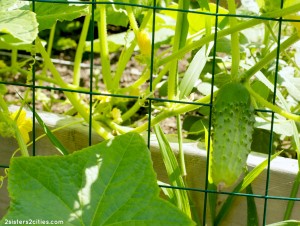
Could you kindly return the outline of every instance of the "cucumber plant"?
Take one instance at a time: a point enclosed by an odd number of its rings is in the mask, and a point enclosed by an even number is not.
[[[183,115],[198,109],[200,105],[212,103],[212,122],[213,134],[211,156],[210,175],[214,184],[220,189],[231,186],[236,182],[246,166],[246,160],[250,151],[251,137],[254,126],[254,113],[252,105],[256,102],[289,119],[300,121],[300,116],[289,113],[290,109],[282,109],[258,95],[256,91],[252,89],[251,83],[257,73],[277,57],[277,49],[273,50],[270,46],[274,45],[275,41],[267,45],[263,57],[256,57],[246,69],[240,48],[241,31],[263,23],[263,19],[249,18],[238,23],[237,16],[231,16],[238,13],[234,0],[228,0],[228,10],[220,7],[205,0],[198,1],[204,7],[189,11],[191,1],[180,0],[166,9],[151,9],[152,1],[139,1],[121,0],[116,4],[111,0],[108,5],[104,3],[85,6],[72,6],[67,4],[45,3],[39,2],[35,3],[35,14],[29,10],[33,5],[29,3],[25,6],[27,16],[32,18],[35,33],[30,35],[30,40],[23,40],[27,50],[32,51],[33,62],[36,53],[41,55],[44,61],[44,72],[49,70],[51,77],[44,73],[36,75],[35,80],[41,82],[38,87],[46,89],[53,88],[42,83],[46,82],[62,90],[72,106],[71,113],[80,115],[103,139],[110,139],[117,135],[124,134],[129,131],[144,132],[169,117],[175,116],[178,130],[178,141],[180,148],[180,167],[182,171],[182,178],[185,178],[184,154],[182,148],[181,120]],[[55,30],[56,22],[60,20],[72,20],[80,16],[85,16],[81,33],[74,60],[73,82],[65,81],[51,59],[51,51],[45,49],[43,40],[37,36],[37,24],[39,24],[39,32],[45,29]],[[187,104],[186,100],[190,98],[196,85],[211,59],[211,50],[216,48],[218,42],[224,41],[228,35],[232,36],[228,40],[231,51],[230,73],[225,72],[227,85],[222,82],[216,85],[220,88],[217,92],[213,90]],[[80,66],[85,51],[96,52],[97,47],[101,57],[102,71],[101,76],[92,78],[97,81],[101,78],[103,85],[101,89],[92,83],[90,88],[80,86],[81,73]],[[0,18],[0,45],[12,50],[13,54],[13,71],[21,68],[15,65],[17,51],[20,46],[13,45],[16,38],[21,39],[16,35],[24,32],[14,33],[6,24],[2,23]],[[139,77],[133,84],[123,87],[120,82],[129,61],[133,58],[137,59],[143,69]],[[117,23],[128,26],[128,30],[121,35],[122,44],[112,43],[112,35],[107,33],[107,25],[121,25]],[[293,14],[300,10],[300,3],[282,9],[266,12],[262,17],[277,18]],[[192,51],[196,52],[183,76],[179,72],[179,60]],[[155,100],[156,91],[164,81],[167,85],[167,96],[169,100],[163,102]],[[289,37],[280,43],[280,51],[284,51],[300,39],[298,34]],[[121,54],[115,69],[112,64],[110,57],[111,48],[110,44],[114,44]],[[90,29],[95,25],[90,22],[95,21],[97,26],[99,39],[86,42]],[[135,121],[137,116],[144,107],[151,116],[147,120]],[[170,44],[166,51],[158,51],[158,46],[163,43]],[[29,77],[27,86],[31,85],[31,71],[22,71]],[[81,97],[85,94],[89,94],[92,100],[88,103]],[[158,41],[159,33],[166,34],[167,38]],[[214,84],[218,77],[216,73],[211,73],[215,80],[209,80]],[[52,35],[48,42],[48,48],[54,40]],[[4,0],[10,5],[18,0],[11,1]],[[214,22],[214,13],[220,14]],[[224,61],[223,71],[228,70]],[[139,55],[134,58],[134,50]],[[140,4],[134,7],[129,3]],[[59,8],[63,14],[56,13]],[[143,13],[135,11],[139,8]],[[166,6],[171,2],[166,0]],[[145,83],[147,88],[141,88]],[[5,72],[10,70],[3,68]],[[204,23],[198,24],[199,20]]]

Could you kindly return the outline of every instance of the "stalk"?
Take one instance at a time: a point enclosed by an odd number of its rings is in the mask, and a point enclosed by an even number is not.
[[[285,111],[279,107],[275,105],[274,105],[263,98],[252,89],[248,83],[245,85],[250,94],[259,102],[267,108],[268,108],[278,114],[279,114],[284,117],[288,119],[300,122],[300,115],[293,114],[289,112]]]
[[[11,64],[12,72],[15,73],[16,73],[18,69],[17,60],[18,53],[18,49],[14,47],[12,47],[11,60]]]
[[[187,24],[186,25],[187,22],[186,13],[181,12],[177,12],[176,26],[175,31],[173,47],[173,52],[178,52],[178,50],[183,46],[180,44],[186,40],[186,34],[182,33],[184,32],[183,30]],[[171,100],[175,99],[175,98],[177,94],[178,74],[178,58],[174,58],[171,63],[174,66],[170,67],[169,73],[168,84],[168,99]],[[187,5],[188,7],[189,5],[189,1],[183,0],[179,0],[178,5],[178,9],[185,9]]]
[[[225,36],[230,35],[235,32],[243,30],[257,25],[264,22],[266,17],[267,18],[275,18],[285,16],[291,14],[293,14],[300,10],[300,3],[299,3],[289,7],[285,8],[261,15],[261,16],[262,17],[258,18],[251,19],[247,21],[239,23],[234,27],[232,27],[218,31],[217,39],[219,39]],[[158,67],[170,62],[175,59],[179,59],[181,58],[187,53],[208,43],[215,40],[214,39],[215,34],[211,34],[202,38],[199,40],[187,45],[176,52],[174,52],[170,55],[158,61],[157,64]]]
[[[292,198],[296,198],[297,196],[298,190],[299,192],[300,182],[300,172],[299,170],[296,176],[295,181],[294,181],[290,196],[288,197]],[[290,200],[289,200],[287,205],[283,220],[289,220],[291,217],[293,209],[295,202],[296,201]]]
[[[56,69],[46,51],[42,45],[42,44],[39,38],[37,38],[36,41],[36,46],[38,50],[41,54],[43,58],[45,63],[51,72],[54,78],[59,86],[60,87],[64,89],[68,89],[68,85],[64,82],[59,73]],[[84,104],[80,98],[75,94],[70,92],[64,91],[64,93],[71,103],[72,105],[78,112],[83,118],[86,122],[89,122],[89,113],[88,109]],[[92,119],[92,126],[95,131],[102,137],[106,139],[112,138],[113,136],[110,132],[106,131],[98,122]]]
[[[87,36],[90,22],[91,16],[91,15],[89,12],[85,17],[80,37],[76,51],[75,55],[74,64],[73,81],[73,85],[78,86],[79,86],[80,82],[80,72],[83,53],[84,53],[85,43]],[[90,5],[89,10],[91,13],[91,8],[92,6]]]
[[[156,116],[151,118],[151,126],[153,126],[160,122],[161,121],[169,117],[175,116],[179,114],[181,114],[198,109],[202,105],[190,104],[172,104],[169,108],[164,110]],[[145,122],[145,123],[138,127],[137,127],[131,131],[135,132],[142,132],[148,129],[148,122]],[[198,103],[205,104],[209,103],[211,99],[211,95],[208,95],[204,97],[194,102],[194,103]],[[215,95],[217,92],[218,91],[215,91]]]
[[[187,174],[186,170],[184,154],[183,145],[182,128],[181,122],[180,115],[176,115],[177,131],[178,140],[179,152],[179,163],[181,171],[181,176],[182,176],[184,180]]]
[[[113,79],[113,86],[114,90],[120,89],[119,88],[119,83],[128,62],[131,58],[134,51],[134,49],[137,43],[136,39],[132,41],[132,42],[128,48],[124,47],[121,53],[119,60],[117,64],[117,67],[114,78]],[[143,20],[143,21],[140,26],[140,29],[144,29],[146,26],[151,17],[152,13],[152,10],[148,10],[146,15]]]
[[[136,37],[139,31],[139,28],[134,15],[133,11],[131,6],[125,6],[129,20],[131,29],[132,29],[135,34]],[[130,2],[126,1],[124,2],[128,3]]]
[[[51,26],[49,38],[47,44],[47,52],[50,57],[51,57],[53,45],[55,33],[56,27],[56,22],[55,22],[52,27]],[[45,65],[43,67],[42,74],[44,74],[45,76],[47,68]],[[41,83],[38,85],[42,85]]]
[[[55,34],[56,26],[57,23],[55,22],[52,27],[51,26],[49,38],[47,44],[47,52],[50,57],[51,57],[53,45],[54,39]],[[41,74],[46,76],[47,68],[45,64],[43,66],[42,72]],[[40,93],[43,91],[41,90],[37,90],[36,95],[36,96],[40,96]],[[38,83],[39,86],[42,86],[43,85],[43,81],[39,80]],[[51,95],[53,95],[53,91],[51,89]]]
[[[100,21],[98,21],[98,32],[100,44],[101,66],[102,64],[102,74],[104,83],[108,91],[114,90],[112,88],[112,82],[111,67],[110,62],[108,45],[107,36],[107,30],[106,25],[107,27],[106,16],[106,5],[104,4],[100,4],[96,6],[99,8],[100,17]]]
[[[23,155],[21,156],[29,157],[29,153],[28,152],[27,147],[24,141],[20,131],[16,123],[14,123],[15,136],[19,146],[21,154]]]
[[[231,54],[232,58],[231,73],[231,77],[233,80],[237,80],[239,76],[239,71],[240,53],[239,33],[234,31],[231,35]],[[236,15],[236,7],[235,0],[228,0],[228,9],[230,14],[235,15]],[[237,18],[234,16],[230,17],[229,16],[229,20],[230,26],[231,28],[235,27],[238,23]]]
[[[9,110],[5,101],[2,94],[0,94],[0,107],[4,113],[9,113]]]

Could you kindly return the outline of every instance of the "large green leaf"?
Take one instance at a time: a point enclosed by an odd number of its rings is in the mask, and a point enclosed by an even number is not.
[[[1,0],[0,3],[0,10],[2,11],[6,11],[10,9],[12,7],[17,3],[17,0]]]
[[[8,34],[17,39],[21,41],[25,44],[29,44],[33,42],[33,41],[36,37],[38,32],[38,26],[35,15],[33,12],[26,10],[22,10],[4,11],[3,12],[1,8],[0,13],[0,33],[3,33]]]
[[[46,30],[44,29],[49,29],[54,25],[56,21],[65,21],[63,20],[71,21],[75,19],[85,15],[89,12],[88,7],[88,5],[82,6],[77,6],[66,4],[51,3],[41,2],[37,2],[35,5],[35,11],[37,15],[37,19],[39,24],[39,31]]]
[[[9,172],[8,187],[11,199],[10,208],[7,215],[1,220],[0,225],[3,225],[10,220],[16,219],[21,220],[35,219],[52,220],[63,220],[65,225],[173,225],[194,225],[192,221],[175,207],[159,197],[159,189],[156,182],[156,177],[153,169],[149,151],[140,135],[133,133],[129,133],[66,156],[34,157],[21,157],[12,159]]]

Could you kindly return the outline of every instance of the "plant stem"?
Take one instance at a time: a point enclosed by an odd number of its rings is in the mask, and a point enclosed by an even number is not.
[[[23,155],[21,156],[29,157],[29,153],[28,152],[27,147],[24,141],[20,131],[16,123],[14,123],[15,136],[19,146],[21,154]]]
[[[284,110],[279,107],[275,105],[274,105],[263,98],[252,89],[248,83],[245,83],[245,85],[250,94],[259,102],[267,108],[268,108],[278,114],[279,114],[284,117],[288,119],[300,122],[300,115],[296,115],[289,112],[284,111]]]
[[[300,172],[299,170],[296,176],[295,181],[294,181],[291,193],[289,197],[292,198],[296,198],[297,196],[298,190],[299,192],[300,182]],[[295,202],[296,201],[290,200],[289,199],[285,213],[283,221],[284,220],[289,220],[291,216],[292,212]]]
[[[121,53],[119,60],[117,63],[117,67],[113,80],[113,89],[115,90],[119,89],[119,84],[124,71],[128,62],[131,58],[134,51],[134,49],[137,43],[135,39],[128,48],[127,48],[125,44],[125,46]]]
[[[186,43],[185,42],[187,35],[187,31],[185,35],[184,29],[186,29],[187,21],[187,17],[186,13],[181,12],[177,12],[177,15],[175,32],[173,44],[173,52],[178,52],[178,50],[182,47],[182,43]],[[177,95],[178,75],[178,62],[177,58],[174,58],[171,63],[174,66],[170,67],[168,81],[168,99],[171,100],[175,99]],[[189,1],[183,0],[179,0],[178,5],[178,9],[186,9],[187,6],[189,6]]]
[[[176,115],[177,131],[178,140],[179,150],[179,163],[181,171],[181,176],[182,176],[184,180],[187,174],[186,170],[184,154],[183,145],[182,129],[180,115]]]
[[[60,88],[67,89],[68,89],[68,85],[63,81],[59,73],[56,69],[46,51],[42,45],[40,40],[38,37],[36,40],[36,46],[38,50],[41,54],[43,58],[45,63],[51,72],[53,76]],[[78,112],[83,118],[86,122],[89,122],[89,114],[88,109],[82,101],[76,94],[69,92],[64,91],[65,94],[67,98],[68,98],[72,105]],[[108,139],[113,137],[113,135],[102,127],[98,122],[92,119],[92,126],[95,131],[102,137],[105,139]]]
[[[49,38],[47,44],[47,52],[50,57],[51,57],[53,44],[54,40],[55,33],[56,27],[56,21],[51,28],[50,31],[50,33]],[[42,74],[45,75],[46,73],[47,68],[44,64],[43,67]],[[39,85],[42,85],[42,83],[39,83]]]
[[[12,72],[13,74],[17,72],[18,68],[17,58],[18,54],[18,49],[14,47],[12,47],[11,60],[11,64]]]
[[[49,38],[47,44],[47,52],[50,58],[51,58],[52,51],[54,39],[55,34],[56,26],[57,23],[55,22],[51,28],[50,31]],[[47,67],[44,63],[43,68],[41,74],[41,75],[46,77],[47,75],[46,76],[47,68]],[[40,95],[42,91],[43,90],[37,90],[36,95],[36,96],[40,96]],[[38,80],[38,85],[41,86],[43,85],[43,80]],[[51,95],[53,95],[53,91],[51,89]],[[37,80],[37,76],[36,74],[36,78]]]
[[[141,105],[139,102],[139,100],[137,100],[134,105],[121,116],[122,120],[122,121],[126,121],[127,120],[132,116],[140,109]]]
[[[153,126],[163,120],[169,117],[176,116],[176,115],[185,113],[196,109],[200,107],[201,107],[201,105],[191,104],[171,104],[173,105],[164,110],[156,116],[151,118],[151,126]],[[132,131],[137,132],[142,132],[148,129],[148,121],[140,126],[132,130]],[[206,104],[210,102],[211,96],[212,95],[208,95],[194,102],[195,103],[199,103]],[[218,91],[215,91],[215,95],[217,92]]]
[[[264,22],[266,17],[267,18],[275,18],[295,13],[300,10],[300,3],[299,3],[289,7],[285,8],[273,11],[274,12],[267,13],[262,15],[261,18],[257,18],[251,19],[247,21],[238,23],[235,27],[232,27],[218,31],[217,39],[219,39],[225,36],[230,35],[235,32],[240,31],[259,24]],[[215,40],[214,39],[215,34],[213,32],[213,34],[206,36],[205,36],[199,40],[187,45],[176,52],[174,52],[170,55],[169,56],[164,58],[157,62],[157,66],[161,66],[175,59],[179,59],[181,58],[187,53],[208,43]]]
[[[0,94],[0,110],[1,108],[4,113],[9,113],[9,108],[8,110],[7,104],[4,99],[2,94]]]
[[[234,31],[231,35],[231,54],[232,58],[231,73],[231,77],[233,80],[237,80],[239,76],[239,71],[240,53],[239,33]],[[235,0],[228,0],[228,9],[230,14],[235,15],[236,13],[236,7]],[[229,20],[230,26],[231,28],[235,27],[238,23],[237,18],[234,16],[230,17],[229,16]]]
[[[135,18],[135,15],[134,14],[131,6],[127,6],[127,4],[125,8],[126,8],[126,9],[130,24],[130,26],[133,31],[135,35],[136,37],[139,31],[139,28]],[[126,1],[123,2],[129,3],[130,2],[126,0]]]
[[[144,103],[146,101],[145,97],[144,99],[138,99],[132,107],[122,115],[122,120],[125,121],[135,114],[140,108]],[[157,77],[154,80],[152,84],[153,91],[154,90],[155,90],[157,85],[161,80],[162,78],[167,72],[168,71],[171,64],[167,64],[159,73]],[[150,93],[150,89],[149,87],[146,91],[146,94],[143,96],[148,96]],[[131,86],[134,87],[135,87],[136,82]],[[149,72],[147,69],[146,72],[149,73]],[[129,89],[132,87],[128,87]]]
[[[75,55],[74,63],[73,80],[73,85],[78,86],[79,86],[80,82],[80,72],[83,53],[84,53],[85,43],[87,36],[90,22],[91,16],[91,15],[89,12],[85,17],[82,29],[80,34],[80,38],[78,44]],[[91,13],[91,8],[92,6],[90,5],[89,10]]]
[[[106,16],[106,5],[104,4],[100,4],[96,6],[99,8],[100,17],[100,21],[98,21],[98,32],[100,44],[100,51],[101,59],[102,71],[103,81],[106,87],[109,92],[113,90],[112,87],[112,79],[110,62],[108,45],[107,36],[107,30],[106,25],[107,27]]]
[[[119,85],[121,77],[122,76],[128,62],[132,56],[132,54],[134,51],[134,49],[137,44],[136,37],[132,42],[128,48],[125,46],[122,51],[118,62],[117,64],[117,68],[113,79],[113,86],[114,90],[115,90],[119,89]],[[146,26],[151,17],[152,13],[152,10],[148,10],[146,15],[143,20],[140,26],[140,29],[144,29]]]

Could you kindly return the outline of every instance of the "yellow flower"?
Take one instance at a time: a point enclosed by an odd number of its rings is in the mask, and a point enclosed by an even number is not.
[[[11,116],[12,119],[15,120],[16,123],[19,129],[23,139],[25,143],[28,143],[30,139],[29,136],[29,132],[33,131],[32,130],[32,119],[30,118],[26,118],[26,112],[25,110],[21,110],[20,114],[18,109]],[[16,118],[17,117],[19,118]]]
[[[116,123],[120,123],[122,122],[121,111],[121,110],[117,108],[113,108],[111,112],[111,115],[113,119]]]
[[[140,49],[142,55],[146,56],[150,56],[151,54],[151,42],[147,32],[143,30],[139,32],[138,31],[137,38],[138,45]]]

